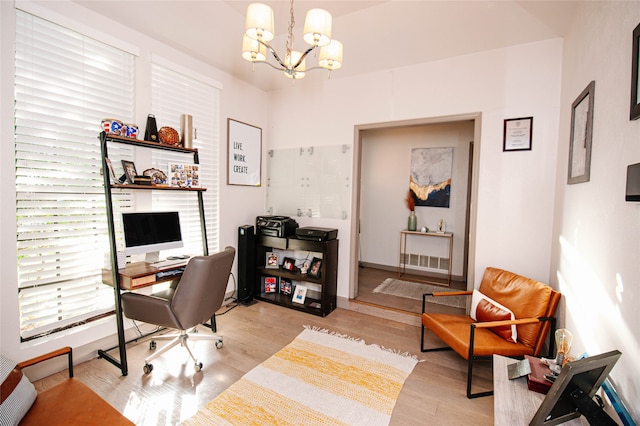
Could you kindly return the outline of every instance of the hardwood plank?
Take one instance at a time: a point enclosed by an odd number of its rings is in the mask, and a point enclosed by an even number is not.
[[[142,372],[144,358],[150,354],[149,345],[150,338],[128,346],[129,376],[121,376],[119,370],[103,359],[94,359],[75,366],[75,375],[113,406],[138,425],[173,425],[185,420],[247,372],[289,343],[302,331],[305,325],[322,328],[362,339],[369,343],[416,355],[421,360],[407,380],[392,415],[391,425],[445,424],[486,425],[493,424],[493,396],[470,400],[466,398],[466,361],[453,352],[420,353],[420,327],[340,308],[323,318],[263,302],[259,302],[249,306],[239,306],[217,317],[218,333],[224,337],[224,347],[218,350],[212,342],[191,342],[194,353],[204,365],[203,371],[196,373],[186,351],[177,346],[153,362],[155,370],[147,376]],[[491,363],[476,367],[475,375],[478,386],[491,386]],[[38,389],[43,389],[66,378],[63,372],[35,382]],[[212,333],[209,329],[200,326],[200,333]],[[438,344],[433,339],[427,336],[428,343]],[[158,348],[163,345],[164,341],[158,341]]]

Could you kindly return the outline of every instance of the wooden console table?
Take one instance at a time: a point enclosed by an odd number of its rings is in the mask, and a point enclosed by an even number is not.
[[[517,362],[519,360],[497,355],[493,355],[493,374],[494,396],[494,425],[499,426],[524,426],[529,425],[534,416],[546,395],[528,389],[526,376],[510,380],[508,378],[507,365]],[[589,425],[584,416],[562,424],[567,425]]]
[[[453,233],[423,232],[403,230],[404,231],[400,231],[400,245],[398,269],[398,278],[401,278],[406,272],[407,258],[406,260],[407,252],[406,254],[407,239],[412,236],[444,238],[448,241],[448,262],[447,281],[446,283],[449,287],[451,283],[452,257],[453,247]],[[412,279],[420,282],[438,284],[442,285],[443,283],[431,280],[424,280]]]

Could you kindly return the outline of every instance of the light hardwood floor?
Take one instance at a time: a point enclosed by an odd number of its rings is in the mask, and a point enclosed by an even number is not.
[[[358,296],[356,300],[362,302],[391,308],[417,314],[421,313],[421,308],[422,301],[379,293],[373,293],[373,290],[387,278],[398,278],[397,270],[392,271],[362,266],[358,268]],[[466,290],[466,283],[458,281],[452,281],[450,286],[447,288],[443,278],[442,281],[445,288],[461,290],[462,289]],[[425,279],[427,277],[408,274],[399,279],[407,281]]]
[[[365,340],[369,344],[375,344],[416,355],[421,360],[406,381],[392,416],[391,425],[493,425],[493,396],[470,400],[465,397],[466,375],[466,361],[451,351],[428,353],[421,353],[419,347],[421,328],[340,308],[323,318],[262,302],[248,306],[238,306],[217,318],[218,331],[224,338],[224,347],[216,351],[213,342],[192,342],[196,355],[204,365],[203,371],[196,373],[186,351],[177,346],[153,362],[155,370],[147,376],[142,371],[144,359],[149,353],[149,338],[128,346],[129,375],[122,376],[119,370],[103,359],[94,359],[75,366],[75,376],[138,425],[174,425],[192,416],[195,412],[246,373],[292,341],[303,329],[304,325],[320,327]],[[484,388],[491,388],[491,366],[487,363],[474,370],[474,382]],[[37,389],[44,389],[61,380],[67,372],[62,372],[36,382]],[[211,333],[209,329],[201,326],[201,333]],[[164,342],[158,341],[159,348]]]

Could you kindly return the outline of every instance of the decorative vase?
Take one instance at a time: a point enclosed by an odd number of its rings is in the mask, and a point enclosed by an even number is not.
[[[416,231],[417,227],[417,218],[415,212],[416,211],[411,210],[408,219],[408,231]]]

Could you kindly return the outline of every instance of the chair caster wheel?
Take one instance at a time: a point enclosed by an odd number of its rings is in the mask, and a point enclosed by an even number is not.
[[[147,374],[151,373],[151,372],[153,369],[153,365],[151,364],[145,364],[143,368],[144,373]]]
[[[200,362],[196,362],[194,367],[196,372],[200,372],[202,370],[203,366],[204,365]]]
[[[155,350],[156,348],[156,342],[152,340],[149,345],[149,349],[151,350]]]
[[[215,344],[217,349],[219,349],[223,347],[223,341],[221,340],[217,340]]]

